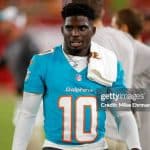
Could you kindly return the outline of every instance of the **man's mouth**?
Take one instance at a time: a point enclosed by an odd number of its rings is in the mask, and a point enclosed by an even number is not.
[[[82,44],[82,42],[78,41],[73,41],[72,43],[71,41],[71,46],[74,47],[80,47]]]

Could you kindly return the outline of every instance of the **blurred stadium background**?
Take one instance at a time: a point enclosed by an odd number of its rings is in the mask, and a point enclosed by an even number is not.
[[[61,22],[60,11],[65,1],[59,0],[0,0],[0,10],[10,5],[14,5],[25,12],[26,12],[28,19],[27,29],[31,36],[39,46],[41,50],[52,48],[55,44],[57,44],[61,43],[62,38],[61,36],[59,26],[60,28]],[[1,68],[0,69],[0,149],[3,150],[11,150],[11,147],[14,127],[12,122],[13,114],[17,97],[15,95],[15,84],[14,80],[7,67],[6,66]],[[111,16],[116,10],[127,7],[137,8],[139,10],[144,14],[147,14],[150,9],[150,0],[105,0],[105,4],[106,12],[104,19],[105,24],[109,24]],[[7,45],[7,39],[2,33],[0,28],[0,57],[2,56],[4,52]],[[150,35],[147,36],[150,37]]]

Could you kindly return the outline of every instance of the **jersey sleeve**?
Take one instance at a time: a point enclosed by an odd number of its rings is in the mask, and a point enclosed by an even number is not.
[[[42,75],[44,70],[43,69],[42,64],[42,60],[41,60],[39,55],[34,55],[31,60],[29,67],[28,66],[26,77],[24,83],[24,92],[34,93],[38,93],[40,94],[44,92],[44,83]]]

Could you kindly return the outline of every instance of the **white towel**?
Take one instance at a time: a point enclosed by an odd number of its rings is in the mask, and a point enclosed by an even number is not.
[[[92,55],[89,59],[88,69],[88,73],[87,75],[88,79],[89,79],[103,85],[108,86],[112,86],[112,83],[116,81],[117,75],[117,58],[114,52],[111,51],[93,42],[91,44],[91,55]]]

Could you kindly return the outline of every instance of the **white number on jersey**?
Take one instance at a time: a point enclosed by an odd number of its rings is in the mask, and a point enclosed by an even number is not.
[[[94,141],[97,136],[96,127],[97,129],[97,113],[96,98],[94,97],[84,97],[84,96],[76,99],[75,104],[75,136],[77,141],[82,142],[89,142]],[[72,103],[72,97],[70,96],[64,96],[66,97],[61,97],[59,101],[59,107],[63,109],[63,141],[71,142],[72,140]],[[84,123],[85,117],[85,111],[86,107],[90,108],[91,112],[90,110],[91,113],[89,117],[91,117],[91,121],[90,130],[89,132],[85,132],[85,121]]]

